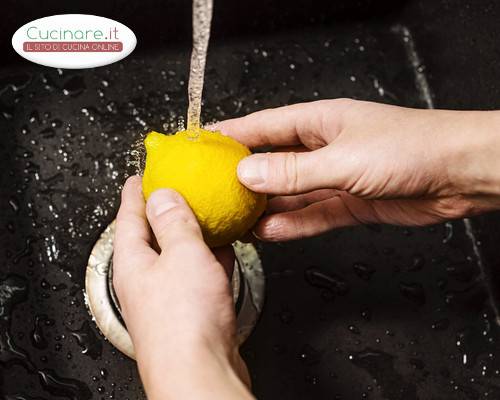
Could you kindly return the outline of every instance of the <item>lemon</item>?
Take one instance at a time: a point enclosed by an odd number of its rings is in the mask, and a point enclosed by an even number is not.
[[[240,183],[237,177],[237,166],[240,160],[251,154],[247,147],[233,139],[220,133],[200,129],[195,132],[183,130],[173,135],[167,135],[156,132],[150,132],[145,139],[146,155],[146,162],[143,179],[143,190],[146,200],[154,190],[161,188],[171,188],[182,194],[198,219],[206,242],[211,248],[228,244],[243,236],[255,223],[266,207],[266,195],[254,193]]]

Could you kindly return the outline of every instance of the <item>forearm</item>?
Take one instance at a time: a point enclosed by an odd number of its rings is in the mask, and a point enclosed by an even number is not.
[[[235,371],[238,367],[225,355],[207,348],[195,349],[177,349],[174,356],[163,357],[160,351],[138,359],[140,374],[149,400],[167,400],[188,399],[205,400],[254,399],[246,386],[239,377],[241,371]]]

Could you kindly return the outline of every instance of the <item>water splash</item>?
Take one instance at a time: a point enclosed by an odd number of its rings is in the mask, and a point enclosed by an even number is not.
[[[132,168],[132,174],[142,176],[143,172],[145,168],[146,152],[144,144],[145,135],[141,135],[132,145],[132,147],[128,154],[127,163],[127,167]]]

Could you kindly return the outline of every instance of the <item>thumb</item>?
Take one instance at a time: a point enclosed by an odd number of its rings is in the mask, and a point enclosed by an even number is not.
[[[297,153],[291,152],[256,154],[250,156],[242,160],[238,166],[238,177],[242,184],[243,184],[253,191],[272,194],[294,194],[307,192],[312,190],[332,187],[333,181],[332,164],[326,151],[327,146],[314,151]]]
[[[146,209],[146,215],[162,252],[179,246],[185,244],[204,244],[201,230],[194,214],[182,196],[174,190],[168,189],[159,189],[151,194],[147,202]]]

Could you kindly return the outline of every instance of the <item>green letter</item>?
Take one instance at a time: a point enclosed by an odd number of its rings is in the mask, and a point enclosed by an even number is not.
[[[60,39],[66,40],[67,38],[66,34],[68,33],[70,34],[69,37],[71,39],[73,39],[73,34],[71,30],[64,30],[63,33],[63,37]]]
[[[35,37],[31,37],[30,34],[30,30],[33,29],[37,29],[37,27],[33,26],[31,28],[30,26],[27,30],[27,34],[28,38],[34,40],[32,39],[37,39],[36,35]]]

